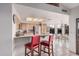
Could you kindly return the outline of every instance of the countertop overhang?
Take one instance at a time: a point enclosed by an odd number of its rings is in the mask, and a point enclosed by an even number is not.
[[[34,35],[25,35],[21,36],[15,36],[14,39],[23,38],[32,37]],[[40,36],[42,37],[50,35],[48,34],[35,34]]]

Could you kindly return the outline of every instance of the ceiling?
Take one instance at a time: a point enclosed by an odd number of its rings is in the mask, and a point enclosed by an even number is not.
[[[62,5],[70,9],[74,8],[78,6],[79,6],[79,3],[62,3]]]
[[[76,7],[79,6],[79,3],[49,3],[49,4],[53,4],[57,6],[59,4],[63,5],[65,7],[69,9],[71,9]],[[35,5],[39,3],[36,3],[36,4],[33,3],[29,3],[29,4],[23,4],[23,5]],[[22,3],[21,3],[22,4]],[[39,5],[40,5],[40,4]]]

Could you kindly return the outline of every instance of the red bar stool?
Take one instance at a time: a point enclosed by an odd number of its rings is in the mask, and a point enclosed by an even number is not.
[[[41,44],[41,49],[43,45],[44,49],[40,51],[44,51],[43,52],[48,54],[50,57],[51,52],[53,56],[54,55],[53,52],[53,36],[51,35],[49,35],[48,41],[42,41]],[[48,52],[45,51],[46,47],[48,50]],[[49,51],[52,50],[52,52]]]
[[[31,43],[29,43],[25,44],[25,57],[26,55],[30,56],[28,55],[30,52],[32,57],[34,55],[34,51],[38,53],[40,56],[39,52],[41,51],[39,50],[40,44],[39,46],[40,42],[40,36],[36,35],[32,36],[32,38]],[[27,47],[30,51],[27,53]],[[38,48],[38,51],[34,50],[37,48]]]

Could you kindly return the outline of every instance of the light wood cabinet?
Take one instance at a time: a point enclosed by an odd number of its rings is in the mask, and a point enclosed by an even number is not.
[[[47,25],[46,24],[42,24],[42,34],[48,33],[47,32]]]
[[[28,24],[24,23],[19,24],[22,26],[20,26],[21,30],[26,30],[27,25]]]
[[[27,34],[33,34],[33,25],[35,27],[39,26],[41,30],[40,29],[41,34],[46,34],[47,32],[47,25],[45,23],[39,22],[40,23],[36,22],[32,21],[33,22],[25,23],[21,23],[16,25],[16,28],[19,29],[24,30],[22,31],[26,30],[27,32]],[[35,29],[40,30],[38,28]],[[41,24],[41,25],[40,26],[40,24]]]

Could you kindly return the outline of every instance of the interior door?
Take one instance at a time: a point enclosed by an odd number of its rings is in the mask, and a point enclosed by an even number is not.
[[[78,54],[79,56],[79,18],[77,18],[76,21],[76,54]]]

